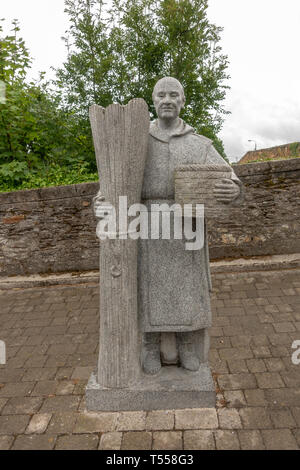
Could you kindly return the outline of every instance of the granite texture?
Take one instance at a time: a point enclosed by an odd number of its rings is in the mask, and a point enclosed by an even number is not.
[[[204,245],[202,249],[189,251],[185,249],[186,240],[163,240],[161,232],[158,240],[139,240],[138,276],[139,282],[139,313],[142,330],[147,332],[192,331],[211,326],[211,317],[209,296],[210,282],[210,275],[207,236],[204,230]],[[197,164],[207,164],[228,168],[231,179],[242,185],[234,173],[214,148],[211,141],[205,137],[195,134],[193,128],[180,119],[178,127],[171,136],[161,130],[157,121],[151,122],[147,157],[142,192],[142,202],[150,209],[152,203],[166,203],[170,206],[174,204],[175,190],[174,171],[182,165]]]
[[[213,382],[208,363],[209,343],[207,329],[211,324],[211,311],[209,297],[211,285],[206,231],[202,222],[202,246],[195,250],[187,251],[185,238],[177,240],[172,233],[165,239],[161,223],[157,236],[152,237],[153,224],[151,219],[147,240],[140,238],[138,248],[135,240],[105,240],[100,251],[100,345],[97,376],[91,379],[86,391],[87,407],[91,410],[139,410],[166,409],[171,404],[176,408],[215,406],[216,399]],[[192,128],[178,117],[186,99],[181,85],[175,78],[165,77],[156,83],[153,93],[153,101],[158,117],[149,127],[133,124],[143,122],[137,99],[135,106],[130,103],[126,106],[112,105],[105,109],[93,105],[90,115],[100,181],[100,190],[94,201],[94,211],[100,220],[104,218],[103,208],[112,204],[111,210],[118,207],[118,196],[127,196],[130,204],[143,202],[152,213],[151,204],[158,200],[172,206],[175,194],[174,173],[177,167],[184,164],[210,164],[214,167],[228,168],[229,177],[225,180],[220,179],[213,187],[216,201],[228,204],[240,198],[242,184],[214,148],[210,140],[196,134]],[[177,332],[178,366],[167,366],[161,361],[159,332]],[[117,268],[118,277],[111,272]]]
[[[86,388],[86,405],[88,410],[93,411],[101,410],[106,411],[133,411],[142,410],[146,411],[153,410],[194,408],[201,407],[215,407],[216,403],[216,396],[215,387],[208,364],[203,363],[197,372],[191,372],[175,366],[163,367],[156,376],[142,375],[137,383],[128,388],[114,389],[101,387],[97,382],[95,374],[92,374]]]

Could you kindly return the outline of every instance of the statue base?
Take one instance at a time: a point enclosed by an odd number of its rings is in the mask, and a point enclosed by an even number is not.
[[[197,372],[193,372],[174,366],[164,366],[158,374],[151,376],[143,374],[138,382],[129,388],[116,389],[108,388],[104,388],[97,383],[96,375],[92,374],[86,388],[86,406],[88,411],[140,411],[178,409],[212,407],[216,407],[216,392],[210,369],[208,364],[203,363]]]

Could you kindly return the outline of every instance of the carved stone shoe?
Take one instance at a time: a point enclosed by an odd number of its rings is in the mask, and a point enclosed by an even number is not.
[[[146,374],[152,375],[156,374],[160,371],[161,367],[160,350],[159,346],[157,349],[157,347],[152,349],[145,351],[144,356],[143,365],[143,369]]]
[[[180,344],[179,347],[179,353],[180,363],[182,367],[188,370],[192,371],[196,371],[199,369],[200,365],[200,361],[198,357],[193,350],[194,349],[191,344]]]

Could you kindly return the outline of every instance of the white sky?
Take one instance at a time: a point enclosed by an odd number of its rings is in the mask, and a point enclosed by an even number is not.
[[[221,44],[223,52],[228,55],[230,64],[229,69],[231,90],[227,93],[226,106],[232,114],[227,117],[220,136],[223,140],[226,152],[232,161],[241,158],[246,151],[254,148],[254,143],[247,140],[254,139],[258,148],[262,148],[300,140],[300,71],[299,48],[300,0],[209,0],[208,14],[211,21],[224,28]],[[31,76],[37,77],[39,71],[46,71],[49,77],[53,77],[50,66],[59,67],[66,56],[65,44],[61,39],[68,27],[68,20],[64,12],[64,0],[1,0],[0,17],[9,20],[16,18],[20,21],[21,33],[34,60]]]

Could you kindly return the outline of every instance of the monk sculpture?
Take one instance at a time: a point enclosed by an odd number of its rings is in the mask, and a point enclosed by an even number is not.
[[[142,333],[141,365],[145,374],[156,375],[167,360],[161,352],[161,336],[162,332],[165,341],[169,334],[176,342],[176,360],[179,366],[189,371],[197,371],[201,363],[208,363],[209,338],[207,329],[211,326],[211,316],[210,297],[211,285],[207,235],[205,227],[204,246],[199,250],[191,251],[185,250],[185,239],[140,239],[138,254],[138,306],[139,326]],[[185,104],[184,88],[176,78],[166,77],[159,80],[155,85],[152,96],[157,115],[157,119],[150,123],[148,150],[144,174],[141,203],[150,209],[152,203],[174,205],[174,172],[177,167],[184,164],[227,165],[230,169],[230,178],[220,180],[214,187],[214,194],[218,202],[229,204],[237,204],[241,197],[241,183],[233,171],[215,149],[210,139],[195,133],[194,129],[183,121],[179,115]],[[96,217],[103,218],[111,205],[99,191],[94,200],[94,209]]]

